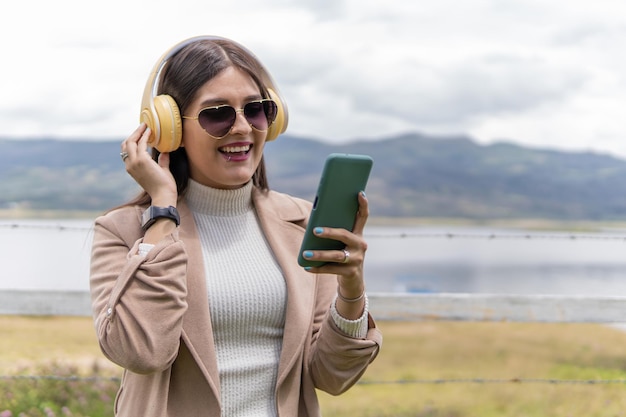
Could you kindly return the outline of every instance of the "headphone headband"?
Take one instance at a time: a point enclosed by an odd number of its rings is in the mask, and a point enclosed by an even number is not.
[[[168,95],[157,95],[158,84],[162,70],[171,57],[188,45],[198,41],[207,40],[224,40],[234,43],[255,59],[261,68],[260,79],[270,96],[277,104],[278,110],[276,118],[268,130],[266,138],[267,142],[273,140],[286,130],[288,122],[288,112],[286,104],[280,95],[275,83],[270,74],[254,54],[246,48],[230,39],[214,36],[196,36],[185,40],[175,45],[164,53],[154,66],[147,81],[142,98],[140,117],[140,122],[146,123],[150,128],[152,132],[148,143],[161,152],[171,152],[180,146],[182,138],[182,120],[179,109],[174,99]]]

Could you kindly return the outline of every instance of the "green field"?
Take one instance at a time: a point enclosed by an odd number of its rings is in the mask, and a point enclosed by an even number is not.
[[[510,416],[522,417],[623,416],[626,412],[626,379],[626,331],[598,324],[562,324],[463,322],[379,322],[385,338],[380,355],[359,384],[342,396],[334,397],[320,393],[324,416],[473,417]],[[91,380],[64,382],[9,378],[14,375],[70,375],[110,377],[120,375],[120,370],[106,361],[97,348],[91,320],[87,318],[0,316],[0,415],[17,417],[21,411],[25,417],[54,416],[109,416],[117,382],[106,381],[96,384]],[[71,400],[79,396],[84,404]]]

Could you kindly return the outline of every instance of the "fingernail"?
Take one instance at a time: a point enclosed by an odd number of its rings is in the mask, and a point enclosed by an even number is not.
[[[361,191],[361,195],[364,197],[366,197],[366,195],[365,191]]]
[[[309,266],[306,267],[304,267],[304,270],[309,271],[313,268]]]
[[[321,227],[317,227],[314,229],[314,233],[318,235],[323,233],[323,228]]]
[[[313,252],[311,251],[304,251],[303,254],[304,257],[307,258],[311,258],[313,256]]]

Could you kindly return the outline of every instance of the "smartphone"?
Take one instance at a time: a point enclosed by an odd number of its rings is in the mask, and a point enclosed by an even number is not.
[[[306,260],[301,253],[306,250],[340,250],[346,247],[344,243],[336,240],[321,238],[314,235],[313,231],[314,227],[326,227],[341,228],[352,231],[358,209],[358,193],[365,190],[374,159],[367,155],[332,153],[326,158],[307,226],[298,257],[299,265],[305,267],[317,267],[325,264],[326,262]]]

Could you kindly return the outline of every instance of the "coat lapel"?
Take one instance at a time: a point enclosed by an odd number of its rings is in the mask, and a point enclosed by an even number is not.
[[[255,188],[253,192],[253,200],[262,230],[273,252],[286,280],[287,288],[287,307],[282,349],[279,366],[277,384],[281,383],[287,375],[301,354],[310,329],[311,316],[314,310],[315,292],[315,277],[304,270],[297,263],[297,257],[305,229],[301,226],[309,215],[290,198],[277,193],[269,192],[263,192]]]
[[[182,337],[206,378],[218,402],[220,398],[219,374],[211,321],[208,304],[208,297],[206,285],[203,253],[193,215],[183,199],[180,199],[178,208],[181,218],[181,224],[178,237],[184,242],[188,256],[187,277],[188,295],[187,293],[188,310],[184,318]]]

